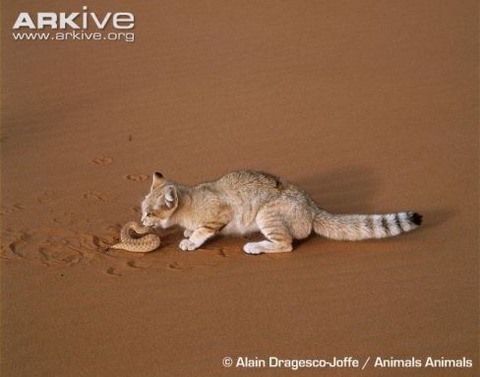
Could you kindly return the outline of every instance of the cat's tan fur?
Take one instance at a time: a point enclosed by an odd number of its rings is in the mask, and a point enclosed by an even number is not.
[[[313,231],[319,235],[338,240],[358,240],[392,236],[415,229],[421,224],[421,216],[412,212],[403,212],[385,215],[336,215],[328,213],[317,206],[311,197],[296,186],[286,181],[266,173],[251,171],[237,171],[226,175],[215,181],[189,186],[174,183],[164,178],[161,173],[155,173],[150,192],[142,202],[142,221],[145,226],[166,228],[176,225],[183,226],[185,239],[181,241],[179,247],[183,250],[195,250],[211,237],[217,234],[241,235],[259,231],[267,238],[263,241],[244,244],[244,252],[251,254],[286,252],[292,251],[292,240],[307,238]]]

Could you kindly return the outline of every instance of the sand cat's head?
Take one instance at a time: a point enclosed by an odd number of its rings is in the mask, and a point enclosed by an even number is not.
[[[150,192],[143,201],[141,206],[142,212],[142,216],[141,220],[144,226],[149,226],[166,228],[171,225],[169,221],[171,216],[176,210],[178,206],[178,197],[176,188],[174,184],[166,180],[161,173],[156,172],[153,176],[153,180]]]

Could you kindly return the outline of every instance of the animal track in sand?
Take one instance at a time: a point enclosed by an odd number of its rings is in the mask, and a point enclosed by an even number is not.
[[[183,264],[181,264],[177,262],[174,262],[167,264],[167,268],[173,270],[181,270],[194,268],[192,266],[188,266]]]
[[[219,248],[216,252],[217,255],[223,257],[227,257],[227,253],[225,252],[225,248],[221,247],[223,248]]]
[[[188,264],[180,263],[175,261],[167,264],[167,268],[170,270],[187,270],[199,268],[209,268],[214,267],[214,265],[206,264]]]
[[[17,203],[10,206],[3,207],[3,206],[1,207],[0,214],[9,214],[26,209],[26,208],[23,204],[19,203]]]
[[[147,263],[137,259],[137,260],[129,258],[119,258],[118,255],[116,256],[109,254],[111,258],[109,261],[110,265],[105,272],[109,275],[119,276],[123,276],[124,273],[132,271],[143,271],[147,268],[150,267],[150,263]]]
[[[114,241],[114,237],[109,235],[102,235],[98,236],[66,230],[61,228],[41,228],[27,231],[18,231],[7,229],[2,232],[2,239],[0,255],[3,260],[8,261],[27,262],[47,267],[72,267],[78,265],[98,266],[109,275],[121,276],[126,272],[142,271],[151,266],[151,261],[142,260],[142,257],[133,256],[129,253],[125,255],[107,253],[108,248]]]
[[[49,189],[41,192],[41,193],[36,199],[37,203],[44,204],[53,202],[57,200],[62,196],[62,192],[57,190]]]
[[[108,200],[106,195],[98,192],[89,192],[82,194],[82,197],[87,200],[93,200],[102,202],[106,202]]]
[[[110,275],[118,276],[122,276],[123,275],[114,268],[113,267],[109,267],[106,271],[107,274]]]
[[[96,165],[103,166],[111,164],[113,161],[113,159],[109,157],[99,157],[92,159],[90,162]]]
[[[72,226],[77,223],[78,225],[78,220],[73,212],[61,211],[54,211],[56,212],[52,213],[53,217],[51,219],[53,223],[64,226],[66,225],[70,225]],[[88,222],[88,219],[85,221]]]
[[[118,240],[118,234],[121,228],[121,224],[113,224],[100,231],[98,235],[83,233],[63,228],[48,227],[25,230],[19,230],[7,228],[2,230],[0,248],[0,256],[5,263],[28,263],[49,268],[68,268],[79,267],[100,270],[105,276],[124,277],[131,274],[146,273],[151,270],[158,271],[185,272],[219,267],[231,258],[226,258],[227,248],[222,248],[211,250],[203,250],[204,254],[186,254],[180,251],[177,246],[181,235],[176,232],[162,236],[162,244],[165,240],[165,248],[150,254],[137,254],[119,250],[113,251],[108,248]]]
[[[51,266],[66,265],[70,266],[75,265],[83,261],[89,261],[93,259],[94,253],[97,249],[95,237],[91,235],[72,232],[67,230],[54,228],[44,228],[26,232],[13,233],[8,236],[14,237],[14,240],[8,243],[7,247],[2,246],[2,258],[9,260],[22,260],[36,263],[47,266]]]
[[[123,177],[127,180],[133,181],[136,182],[141,182],[145,181],[149,179],[149,176],[147,175],[141,174],[143,175],[130,174]]]
[[[127,266],[128,266],[135,269],[144,269],[150,266],[151,265],[144,262],[136,260],[130,260],[128,261],[127,262]]]

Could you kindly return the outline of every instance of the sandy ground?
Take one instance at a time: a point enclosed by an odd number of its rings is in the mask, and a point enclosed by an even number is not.
[[[478,55],[477,2],[473,1],[206,1],[97,1],[88,7],[99,14],[126,10],[135,14],[135,42],[53,41],[13,41],[11,27],[20,11],[81,11],[81,3],[70,1],[31,2],[7,0],[2,2],[2,318],[2,376],[316,376],[479,376],[478,215]],[[143,255],[108,250],[123,223],[139,218],[139,203],[149,189],[151,172],[159,171],[172,180],[188,184],[214,179],[229,171],[244,168],[265,170],[301,185],[323,207],[333,212],[375,213],[415,209],[424,215],[424,226],[417,231],[392,239],[352,243],[331,241],[316,237],[297,243],[293,254],[251,257],[242,252],[243,238],[217,238],[192,254],[178,250],[179,232],[162,233],[162,249]],[[362,363],[371,358],[365,369],[224,368],[223,357],[269,358],[310,359],[352,356]],[[428,357],[473,360],[472,368],[374,368],[376,357],[424,360]]]

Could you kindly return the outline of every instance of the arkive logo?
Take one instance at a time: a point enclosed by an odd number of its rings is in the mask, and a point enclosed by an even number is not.
[[[99,29],[103,30],[110,21],[114,29],[132,29],[134,26],[134,14],[127,12],[120,12],[116,13],[108,12],[102,16],[98,15],[94,12],[87,12],[87,6],[83,6],[83,13],[78,12],[68,13],[62,12],[58,13],[50,12],[38,12],[34,18],[27,12],[21,12],[18,16],[12,29],[16,30],[25,27],[32,29],[43,29],[47,27],[54,29],[65,29],[69,27],[73,29],[86,29],[93,24]]]
[[[89,10],[87,6],[83,6],[81,12],[39,12],[35,13],[27,12],[20,12],[17,17],[12,27],[14,31],[12,34],[15,40],[54,40],[58,41],[73,40],[89,40],[98,41],[123,40],[129,42],[133,42],[134,38],[134,33],[125,31],[132,30],[135,26],[135,17],[133,13],[129,12],[109,12],[99,13]],[[106,30],[110,30],[107,34]]]

